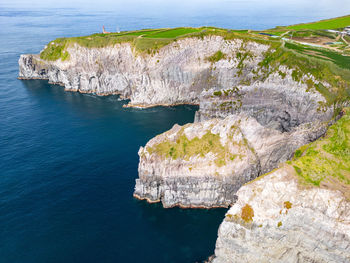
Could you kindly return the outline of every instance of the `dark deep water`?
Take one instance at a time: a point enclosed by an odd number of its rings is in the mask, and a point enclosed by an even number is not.
[[[314,6],[313,13],[309,11],[310,2],[304,6],[292,6],[271,11],[268,7],[251,8],[250,1],[237,2],[223,1],[221,6],[213,4],[205,8],[201,3],[182,9],[173,3],[167,7],[157,2],[159,10],[152,4],[147,8],[142,4],[127,9],[127,2],[109,9],[101,4],[83,5],[80,9],[66,1],[68,8],[44,6],[24,1],[0,2],[0,262],[171,262],[192,262],[202,260],[213,253],[218,228],[226,209],[200,210],[163,209],[159,204],[150,205],[132,198],[134,181],[137,176],[138,148],[154,136],[170,128],[176,123],[183,124],[193,121],[195,107],[185,106],[166,108],[159,107],[145,110],[124,109],[116,96],[102,97],[66,92],[59,86],[49,85],[44,80],[21,81],[16,79],[18,72],[17,61],[21,53],[38,53],[46,43],[57,37],[89,34],[98,31],[104,23],[109,31],[118,26],[121,30],[173,26],[194,26],[211,25],[232,28],[269,28],[278,25],[309,21],[346,14],[347,2],[343,1],[346,8],[329,7],[325,5]]]

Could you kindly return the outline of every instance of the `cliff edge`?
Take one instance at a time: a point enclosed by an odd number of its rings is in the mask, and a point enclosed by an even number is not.
[[[134,196],[140,199],[145,199],[152,203],[161,201],[164,207],[172,207],[177,205],[183,207],[227,207],[236,201],[236,191],[245,183],[271,170],[292,157],[294,152],[301,146],[318,138],[326,131],[327,123],[318,122],[302,125],[289,132],[283,132],[262,126],[254,118],[241,114],[239,115],[231,115],[223,119],[215,119],[182,126],[176,125],[170,130],[150,140],[145,147],[141,147],[139,151],[139,177],[136,181]]]
[[[350,115],[349,111],[339,121],[330,128],[325,137],[311,144],[304,146],[297,150],[293,160],[288,162],[284,166],[245,185],[237,192],[238,200],[228,211],[219,229],[213,263],[235,262],[350,262],[350,177],[349,173],[350,163],[350,146],[349,142],[350,130]]]

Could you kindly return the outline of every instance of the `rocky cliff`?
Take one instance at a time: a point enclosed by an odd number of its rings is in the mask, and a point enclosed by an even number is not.
[[[349,113],[332,128],[326,138],[315,143],[311,143],[324,134],[331,120],[348,101],[349,92],[348,71],[333,64],[333,59],[291,44],[286,48],[285,43],[252,34],[238,33],[208,28],[195,35],[170,39],[146,38],[147,31],[118,34],[107,34],[68,39],[58,39],[48,44],[40,55],[22,55],[19,60],[19,79],[46,79],[50,82],[62,85],[67,90],[100,95],[119,94],[125,99],[130,99],[129,106],[146,107],[158,105],[200,104],[195,123],[182,126],[175,125],[172,129],[150,140],[145,146],[140,148],[139,177],[136,181],[134,196],[152,202],[162,202],[164,207],[227,207],[233,204],[220,227],[213,262],[350,262],[349,167]],[[134,43],[153,47],[146,52],[138,52]],[[292,162],[281,164],[295,156]],[[241,186],[259,176],[255,181]],[[165,30],[154,31],[164,34]],[[273,173],[265,174],[278,167]],[[158,46],[163,40],[166,44]]]
[[[75,44],[68,47],[67,51],[70,55],[69,60],[63,60],[49,61],[41,59],[39,55],[22,55],[19,60],[19,77],[28,79],[35,78],[47,79],[53,83],[58,83],[64,86],[66,90],[94,93],[99,95],[120,94],[125,98],[129,98],[132,105],[146,106],[159,104],[168,105],[183,103],[198,103],[199,94],[205,89],[214,86],[228,88],[238,83],[241,78],[234,77],[238,71],[237,66],[240,61],[234,56],[243,44],[241,39],[227,41],[218,36],[201,38],[186,38],[170,44],[160,49],[154,54],[137,54],[130,43],[122,43],[101,48],[88,48]],[[245,45],[245,49],[254,55],[254,59],[247,61],[247,68],[253,69],[263,58],[263,54],[270,46],[250,42]],[[230,56],[214,65],[207,59],[219,50]]]
[[[301,148],[297,151],[294,159],[282,167],[251,182],[239,189],[237,202],[229,209],[223,222],[220,226],[216,245],[214,263],[235,262],[350,262],[350,151],[349,137],[350,131],[350,115],[349,113],[337,123],[331,127],[325,138]]]
[[[172,105],[186,103],[201,104],[201,108],[197,116],[197,120],[202,120],[214,117],[224,117],[233,112],[244,111],[257,117],[262,124],[267,123],[277,126],[276,119],[283,119],[283,125],[287,127],[310,121],[315,113],[318,120],[322,117],[317,110],[327,101],[317,90],[312,89],[305,84],[308,80],[318,83],[312,75],[306,74],[298,80],[292,77],[293,69],[288,67],[274,68],[267,68],[263,66],[264,62],[271,53],[271,45],[244,40],[238,38],[228,40],[220,36],[207,36],[202,38],[183,38],[167,45],[150,54],[146,53],[137,53],[131,43],[119,43],[114,45],[97,48],[84,47],[76,43],[68,45],[65,49],[69,55],[69,59],[45,60],[38,55],[21,55],[19,62],[19,77],[23,79],[47,79],[52,83],[60,84],[70,91],[78,91],[84,93],[94,93],[98,95],[120,94],[122,98],[130,99],[129,105],[143,107],[158,105]],[[210,98],[216,90],[229,90],[237,88],[242,96],[241,101],[234,105],[232,99],[237,93],[230,94],[225,98],[219,98],[219,102]],[[59,43],[50,42],[51,48]],[[296,100],[302,96],[304,100]],[[262,109],[269,109],[262,113]]]
[[[151,202],[161,201],[164,207],[170,207],[178,205],[184,207],[226,207],[234,203],[236,191],[245,183],[277,167],[279,163],[289,159],[297,148],[314,140],[323,134],[327,127],[326,123],[316,122],[312,125],[308,124],[302,125],[292,131],[284,133],[274,129],[264,127],[253,118],[241,113],[240,115],[231,115],[222,120],[217,119],[181,126],[176,125],[170,130],[150,140],[145,147],[140,147],[139,177],[136,181],[134,196],[141,199],[145,199]]]
[[[251,35],[238,35],[227,31],[219,33],[215,28],[209,35],[191,36],[170,40],[166,40],[166,44],[149,52],[138,52],[133,44],[141,37],[132,38],[134,42],[120,41],[121,35],[94,35],[81,38],[58,39],[48,44],[40,55],[22,55],[19,60],[19,77],[25,79],[40,78],[64,86],[66,90],[102,95],[120,94],[122,98],[130,99],[129,106],[146,107],[157,105],[172,105],[184,103],[200,104],[200,108],[196,115],[196,122],[203,122],[182,127],[176,126],[168,132],[151,140],[145,147],[140,149],[139,179],[136,181],[135,196],[152,202],[162,200],[164,206],[208,207],[227,206],[233,202],[236,190],[244,183],[274,168],[280,163],[291,157],[295,149],[318,138],[325,132],[326,123],[334,116],[336,107],[335,98],[342,85],[341,78],[336,84],[340,87],[335,87],[331,81],[329,67],[289,51],[280,42],[263,40]],[[152,40],[153,46],[161,40],[156,38]],[[143,43],[148,43],[149,39],[142,37]],[[109,45],[111,39],[118,42]],[[100,47],[97,41],[103,41]]]
[[[297,82],[292,78],[293,70],[281,65],[278,71],[271,73],[266,79],[253,82],[248,85],[241,85],[228,89],[224,89],[218,90],[212,89],[202,92],[200,98],[200,109],[196,113],[195,121],[201,121],[213,118],[224,118],[232,114],[243,112],[255,118],[262,125],[283,131],[290,131],[293,127],[316,120],[326,121],[330,119],[332,115],[332,110],[330,109],[326,112],[321,108],[320,104],[325,102],[325,98],[319,92],[311,91],[306,83],[308,78],[307,76],[303,76],[303,80]]]

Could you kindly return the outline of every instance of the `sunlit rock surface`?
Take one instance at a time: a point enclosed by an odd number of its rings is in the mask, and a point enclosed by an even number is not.
[[[182,126],[176,125],[170,130],[150,140],[145,147],[140,147],[139,177],[136,181],[134,196],[141,199],[145,199],[151,202],[161,201],[164,207],[180,206],[185,207],[226,207],[234,203],[236,191],[245,183],[274,168],[280,163],[289,159],[297,148],[316,139],[324,133],[327,125],[320,122],[302,125],[290,132],[283,132],[262,126],[254,118],[241,114],[239,115],[231,115],[223,119],[216,119]]]

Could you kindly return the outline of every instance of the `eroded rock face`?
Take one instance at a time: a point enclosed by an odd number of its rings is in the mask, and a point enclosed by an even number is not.
[[[307,75],[299,82],[293,80],[292,74],[292,70],[280,65],[279,70],[269,75],[266,79],[253,82],[249,85],[241,85],[228,89],[217,90],[213,89],[201,92],[200,103],[200,108],[196,115],[196,121],[201,121],[213,118],[224,118],[229,115],[243,112],[255,118],[262,125],[284,131],[290,131],[293,127],[316,120],[325,121],[331,119],[333,112],[331,109],[322,110],[320,103],[325,102],[323,96],[315,90],[309,89],[306,83]]]
[[[318,123],[302,125],[290,132],[281,132],[277,130],[264,127],[253,118],[241,113],[240,115],[231,115],[223,119],[217,119],[181,126],[176,125],[169,131],[157,136],[148,142],[145,147],[140,147],[139,177],[136,181],[134,196],[141,199],[146,199],[150,202],[162,202],[164,207],[180,206],[185,207],[227,207],[235,201],[235,193],[242,185],[258,176],[275,168],[280,163],[289,159],[297,148],[316,139],[326,131],[326,124]]]
[[[248,262],[350,262],[350,203],[340,191],[315,187],[301,187],[294,171],[290,166],[285,166],[244,186],[237,192],[238,200],[228,211],[224,220],[219,229],[215,252],[215,258],[212,262],[217,263]],[[251,219],[241,212],[250,207],[253,215]]]
[[[130,105],[145,107],[155,105],[171,105],[185,103],[199,103],[199,96],[201,92],[214,86],[224,88],[229,88],[236,85],[254,69],[258,68],[258,63],[264,58],[264,54],[270,46],[252,42],[244,43],[239,39],[229,41],[217,36],[201,38],[187,38],[179,40],[162,48],[155,54],[136,54],[130,42],[102,48],[85,48],[76,44],[67,49],[70,55],[69,60],[47,61],[40,59],[39,55],[22,55],[19,60],[19,77],[26,79],[38,78],[47,79],[51,82],[63,85],[66,90],[88,93],[95,93],[99,95],[118,94],[130,99]],[[236,55],[242,48],[253,57],[244,61],[245,68],[239,77],[237,67],[240,62]],[[218,62],[211,62],[207,59],[219,50],[227,56]]]
[[[158,105],[195,104],[200,104],[200,108],[196,115],[196,121],[204,121],[213,118],[224,118],[232,114],[244,113],[255,118],[261,125],[284,131],[289,131],[301,124],[316,121],[326,121],[331,119],[333,112],[332,107],[321,107],[326,104],[325,98],[314,88],[309,88],[306,82],[311,81],[314,86],[319,83],[312,75],[303,75],[297,81],[293,75],[293,69],[282,66],[270,73],[268,68],[263,68],[260,64],[270,50],[270,46],[250,41],[246,42],[240,39],[226,40],[219,36],[213,36],[202,38],[186,38],[179,40],[160,49],[154,54],[137,54],[130,43],[123,43],[108,47],[100,48],[87,48],[75,44],[68,47],[67,51],[70,55],[69,60],[46,61],[41,59],[39,55],[22,55],[19,60],[19,77],[26,79],[47,79],[52,83],[63,85],[66,90],[87,93],[95,93],[99,95],[120,94],[122,98],[130,99],[129,106],[146,107]],[[219,51],[225,55],[216,62],[208,59]],[[330,86],[326,83],[322,83],[326,88]]]

